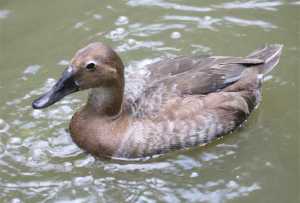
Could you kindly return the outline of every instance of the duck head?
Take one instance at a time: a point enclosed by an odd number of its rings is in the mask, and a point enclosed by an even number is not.
[[[32,107],[35,109],[40,109],[45,108],[55,103],[60,100],[64,97],[75,92],[82,90],[93,88],[106,88],[117,89],[119,90],[118,94],[123,94],[124,81],[123,64],[121,60],[117,54],[110,47],[105,45],[101,43],[92,43],[77,52],[71,61],[69,66],[66,68],[61,77],[57,82],[48,92],[41,96],[32,103]]]

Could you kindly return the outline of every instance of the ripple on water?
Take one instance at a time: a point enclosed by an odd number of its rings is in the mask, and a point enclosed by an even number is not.
[[[181,38],[181,33],[179,32],[172,32],[170,37],[173,39],[177,39]]]
[[[36,123],[42,123],[46,121],[44,120],[47,120],[49,129],[53,128],[53,127],[61,125],[63,122],[68,121],[71,119],[73,113],[73,109],[70,106],[66,105],[62,104],[64,105],[60,105],[56,108],[51,108],[43,110],[34,110],[31,112],[32,118],[34,118],[35,119],[34,126],[37,126]],[[25,124],[28,125],[30,125],[30,123]]]
[[[198,160],[191,157],[186,156],[182,155],[179,155],[176,160],[175,160],[172,162],[176,164],[176,168],[181,168],[183,170],[191,170],[197,168],[198,168],[198,169],[202,167],[202,165]]]
[[[77,167],[88,167],[94,164],[96,160],[92,155],[88,155],[82,159],[79,159],[74,162],[74,166]]]
[[[235,25],[244,26],[244,27],[255,26],[262,28],[266,30],[274,29],[278,27],[277,26],[272,24],[272,23],[260,20],[248,20],[235,17],[229,16],[227,16],[223,19]]]
[[[85,21],[78,21],[80,22],[76,22],[73,26],[74,29],[81,29],[85,31],[90,31],[91,29],[87,24],[87,22]]]
[[[272,11],[276,11],[277,10],[276,6],[277,7],[283,4],[281,1],[269,1],[271,0],[265,1],[266,0],[260,1],[255,0],[252,0],[248,1],[244,1],[246,2],[238,1],[230,2],[219,5],[213,6],[217,8],[234,9],[259,9]]]
[[[10,125],[4,120],[0,118],[0,133],[4,133],[8,132],[9,128],[10,130]]]
[[[57,81],[53,78],[48,78],[44,83],[41,88],[36,89],[31,91],[22,98],[26,98],[24,97],[29,98],[33,96],[37,96],[42,94],[49,90],[56,82]]]
[[[62,145],[56,146],[49,148],[49,151],[51,155],[51,157],[57,157],[62,158],[73,157],[78,156],[78,155],[83,153],[83,151],[72,142],[69,143],[71,144],[66,145]]]
[[[190,176],[192,178],[198,177],[200,175],[196,172],[192,172]]]
[[[169,172],[169,170],[173,170],[175,169],[172,165],[171,163],[165,162],[157,162],[153,163],[145,163],[137,164],[139,163],[129,164],[107,164],[104,166],[104,170],[111,173],[118,172],[132,172],[136,171],[143,172],[149,171],[167,169]]]
[[[191,16],[173,15],[166,15],[162,17],[164,18],[162,19],[166,20],[170,21],[170,20],[178,22],[179,21],[193,22],[197,23],[198,28],[208,29],[213,31],[217,29],[216,26],[220,25],[222,20],[220,18],[210,17],[212,16],[199,17]]]
[[[196,188],[195,187],[191,188],[189,187],[185,188],[181,188],[177,190],[181,197],[183,197],[186,201],[191,202],[210,202],[215,203],[220,202],[224,202],[224,200],[231,200],[238,197],[245,196],[254,191],[260,189],[260,188],[259,184],[255,183],[251,184],[247,186],[238,184],[238,183],[233,180],[231,180],[227,182],[223,180],[220,180],[216,181],[210,181],[205,184],[198,184]]]
[[[49,158],[50,158],[45,150],[41,148],[33,148],[30,150],[31,155],[28,160],[29,161],[30,161],[40,164],[44,162],[44,163],[48,162]]]
[[[121,27],[117,27],[117,28],[111,31],[107,34],[106,33],[105,37],[112,40],[113,41],[118,41],[124,39],[128,34],[128,32],[124,29],[126,28]]]
[[[136,50],[143,48],[150,48],[155,49],[157,47],[161,47],[164,43],[160,41],[138,41],[133,39],[129,39],[127,44],[126,42],[121,45],[117,47],[116,46],[116,51],[121,52]]]
[[[0,10],[0,20],[8,17],[11,13],[11,11],[9,10]]]
[[[40,70],[41,66],[39,65],[31,65],[29,66],[24,70],[22,79],[26,80],[30,75],[34,75]]]
[[[12,137],[10,138],[8,143],[12,145],[21,145],[22,143],[22,139],[18,137]]]
[[[22,102],[26,102],[25,101],[30,99],[31,102],[36,96],[40,96],[41,95],[47,91],[55,84],[56,80],[52,78],[48,78],[45,82],[41,88],[35,89],[26,94],[22,97],[17,98],[6,102],[7,105],[12,107],[17,108],[18,113],[19,112],[23,112],[22,111],[30,109],[31,111],[31,106],[22,106]],[[15,113],[15,110],[14,112],[11,113]]]
[[[13,198],[11,201],[11,203],[22,203],[21,199],[17,198]]]
[[[56,64],[58,65],[66,67],[67,66],[70,64],[69,60],[63,59],[61,60]]]
[[[99,14],[93,14],[93,18],[97,20],[101,20],[102,18],[103,17]]]
[[[137,6],[155,6],[166,9],[172,9],[182,11],[203,12],[208,12],[214,10],[213,8],[207,7],[202,7],[192,6],[181,4],[173,3],[163,0],[130,0],[126,3],[130,6],[136,7]]]
[[[115,25],[120,26],[120,25],[124,25],[129,23],[129,21],[128,17],[124,16],[119,16],[117,20],[115,21]]]
[[[85,176],[83,177],[75,177],[73,180],[74,187],[75,186],[79,187],[89,185],[94,181],[94,178],[91,176]]]
[[[300,1],[296,1],[294,2],[290,2],[290,4],[295,5],[300,5]]]
[[[185,29],[186,27],[186,25],[175,22],[177,23],[171,24],[165,23],[147,24],[137,23],[129,25],[130,33],[130,34],[134,36],[143,37],[155,35],[161,33],[162,33],[162,31],[178,29]]]
[[[211,55],[212,53],[211,49],[208,47],[203,45],[197,44],[193,44],[191,45],[192,49],[192,54],[197,55]]]

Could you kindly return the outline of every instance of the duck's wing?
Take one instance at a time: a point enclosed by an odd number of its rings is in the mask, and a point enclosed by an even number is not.
[[[248,68],[251,68],[263,64],[263,60],[255,58],[229,57],[219,56],[201,57],[197,57],[179,57],[178,58],[165,60],[151,65],[148,68],[150,72],[148,91],[155,89],[160,86],[163,86],[170,91],[176,89],[177,92],[181,94],[205,94],[219,90],[239,80],[243,71]]]
[[[230,90],[234,87],[234,91],[241,90],[246,87],[251,86],[251,82],[245,85],[242,78],[247,76],[249,72],[254,72],[254,75],[265,74],[271,70],[278,62],[282,47],[281,45],[271,45],[255,51],[247,57],[225,57],[215,56],[196,58],[198,57],[181,57],[167,60],[156,63],[149,66],[151,72],[142,95],[133,103],[135,107],[135,112],[138,112],[142,115],[156,115],[162,108],[162,106],[172,98],[179,96],[179,97],[183,97],[191,95],[200,95],[204,96],[213,92],[218,92],[226,90]]]

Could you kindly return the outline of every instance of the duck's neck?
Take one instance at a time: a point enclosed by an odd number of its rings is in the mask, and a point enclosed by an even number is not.
[[[107,87],[101,87],[92,89],[89,96],[87,104],[87,107],[95,113],[96,113],[100,116],[105,116],[112,117],[112,118],[116,117],[120,114],[122,110],[123,94],[124,89],[121,83],[120,85],[118,85]]]

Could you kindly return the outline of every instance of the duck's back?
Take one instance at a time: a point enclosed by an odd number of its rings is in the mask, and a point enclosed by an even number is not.
[[[167,152],[172,149],[176,149],[208,143],[215,138],[231,131],[242,123],[257,104],[260,98],[260,89],[263,74],[269,72],[278,62],[281,50],[281,45],[272,45],[256,51],[245,58],[235,57],[204,57],[200,58],[190,57],[181,57],[171,60],[162,61],[149,66],[150,74],[148,78],[148,82],[142,97],[136,100],[134,117],[115,156],[126,157],[140,157]]]

